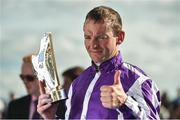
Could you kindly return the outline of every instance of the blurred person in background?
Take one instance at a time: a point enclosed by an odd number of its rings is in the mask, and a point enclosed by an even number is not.
[[[176,98],[171,102],[170,115],[170,119],[180,119],[180,88],[178,88],[177,91],[177,98]]]
[[[37,108],[38,98],[40,94],[39,89],[39,83],[37,78],[34,74],[34,71],[31,59],[31,55],[30,55],[23,57],[23,60],[21,70],[20,78],[24,84],[27,91],[28,95],[22,97],[11,101],[8,106],[7,114],[7,118],[10,119],[36,119],[40,118],[40,116],[37,111]]]
[[[170,101],[168,95],[168,93],[167,92],[163,92],[161,96],[161,104],[160,117],[162,119],[168,119],[170,116]]]
[[[68,98],[66,101],[67,109],[65,117],[67,119],[159,119],[160,103],[160,94],[159,90],[154,82],[139,68],[131,64],[124,62],[121,53],[118,49],[119,45],[124,41],[125,33],[122,29],[122,21],[120,16],[118,12],[109,7],[104,6],[100,6],[91,10],[87,15],[85,20],[83,29],[84,33],[84,41],[86,49],[92,61],[92,65],[87,68],[81,75],[74,80],[69,90],[68,94]],[[42,92],[39,98],[38,107],[38,111],[42,116],[43,118],[48,119],[54,118],[55,116],[57,105],[52,103],[49,95]],[[43,89],[42,85],[39,89]]]
[[[84,69],[83,68],[79,66],[76,66],[65,70],[62,74],[64,83],[62,87],[62,88],[66,89],[65,90],[67,94],[69,89],[74,79],[75,79],[82,73]],[[64,119],[65,117],[66,108],[65,101],[67,100],[62,100],[57,104],[59,104],[57,109],[56,116],[58,116],[58,119]]]
[[[62,74],[64,81],[63,87],[66,91],[68,93],[70,86],[74,79],[76,79],[84,70],[85,69],[79,66],[75,66],[77,67],[68,68],[70,69],[65,70]]]

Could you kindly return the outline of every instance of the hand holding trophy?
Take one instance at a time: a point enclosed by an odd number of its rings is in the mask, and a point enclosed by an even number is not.
[[[50,94],[51,97],[53,101],[54,102],[65,99],[67,98],[66,94],[64,90],[61,86],[60,83],[57,71],[55,58],[53,46],[52,42],[51,33],[44,33],[44,35],[42,39],[41,40],[40,48],[39,52],[35,57],[33,54],[32,59],[33,66],[37,74],[38,79],[42,81],[44,80],[45,82],[46,87],[45,88],[46,93]]]

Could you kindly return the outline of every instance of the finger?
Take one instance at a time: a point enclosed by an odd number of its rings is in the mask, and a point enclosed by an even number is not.
[[[112,93],[110,92],[104,92],[104,91],[100,93],[100,96],[103,97],[111,96]]]
[[[102,104],[104,107],[112,109],[112,108],[115,109],[113,108],[118,108],[120,105],[120,103],[116,101],[114,102],[102,102]]]
[[[112,100],[112,98],[110,97],[100,97],[101,102],[111,102]]]
[[[52,99],[50,98],[46,99],[42,99],[38,101],[38,105],[36,106],[40,107],[45,105],[48,104],[52,103]]]
[[[103,102],[102,103],[103,107],[108,108],[112,108],[112,107],[111,103]]]
[[[112,88],[110,86],[104,85],[102,87],[101,85],[100,91],[103,92],[111,92],[112,90]]]
[[[117,108],[120,106],[119,103],[115,102],[114,103],[112,102],[102,102],[103,107],[112,109]]]
[[[121,72],[122,71],[118,70],[115,72],[114,79],[114,85],[117,84],[121,84],[120,75],[121,77]]]
[[[51,97],[50,96],[49,94],[43,94],[39,96],[39,100],[43,99],[47,99]]]
[[[44,99],[52,99],[49,97],[51,96],[47,94],[43,94],[39,96],[38,101],[39,106],[42,102],[40,102]]]
[[[40,114],[44,112],[46,110],[52,106],[52,104],[48,103],[50,104],[47,104],[43,106],[37,106],[37,110]]]
[[[43,81],[39,81],[39,84],[40,94],[45,94],[46,93],[45,90],[45,85],[46,87],[45,82],[43,79]]]
[[[53,102],[52,101],[52,100],[49,94],[43,94],[39,96],[38,102],[38,106],[41,106],[45,104]]]
[[[117,94],[116,93],[112,93],[112,102],[119,103],[120,101]]]
[[[112,104],[112,108],[118,108],[120,105],[121,104],[117,101],[113,101]]]
[[[110,95],[112,96],[112,100],[118,100],[118,95],[114,92]]]
[[[117,94],[116,93],[112,93],[112,104],[113,108],[116,108],[120,106],[120,101]]]
[[[109,103],[103,102],[102,103],[103,107],[107,108],[111,108],[111,105]]]

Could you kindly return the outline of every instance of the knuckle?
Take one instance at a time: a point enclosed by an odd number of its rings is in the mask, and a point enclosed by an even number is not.
[[[111,95],[112,97],[116,97],[116,96],[115,92],[112,92]]]
[[[116,102],[115,104],[114,102],[112,105],[112,108],[116,108],[117,106]]]
[[[101,92],[100,94],[101,98],[104,94],[104,92]]]
[[[106,86],[104,85],[102,86],[101,86],[100,90],[103,91],[104,91],[105,88],[106,90]]]
[[[106,107],[105,103],[102,102],[102,104],[105,108]]]
[[[103,103],[103,98],[101,97],[100,98],[100,99]]]
[[[42,114],[42,108],[37,108],[38,113]]]
[[[44,95],[42,93],[39,97],[39,101],[40,100],[42,99]]]

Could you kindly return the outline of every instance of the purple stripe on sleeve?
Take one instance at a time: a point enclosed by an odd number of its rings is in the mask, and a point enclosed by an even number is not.
[[[159,103],[161,101],[160,92],[161,91],[157,91],[156,95],[158,99]]]
[[[122,105],[119,109],[123,114],[124,119],[130,119],[128,118],[133,119],[139,119],[137,117],[139,116],[134,116],[133,113],[133,111],[124,104],[125,105]]]
[[[148,114],[148,116],[150,119],[155,118],[156,120],[156,108],[153,104],[153,102],[152,104],[154,97],[153,99],[152,85],[152,80],[147,80],[144,82],[143,83],[141,87],[142,91],[142,94],[146,102],[148,107],[149,107],[150,113],[150,117]]]
[[[139,76],[134,72],[134,68],[131,66],[130,65],[131,69],[130,71],[128,68],[127,68],[123,66],[122,66],[121,81],[121,82],[123,86],[124,91],[126,92],[130,89],[128,88],[131,88],[134,83],[138,78]]]
[[[156,109],[159,115],[160,111],[160,104],[161,99],[160,95],[160,91],[159,90],[156,94],[159,104],[159,105],[155,107],[158,107]]]

